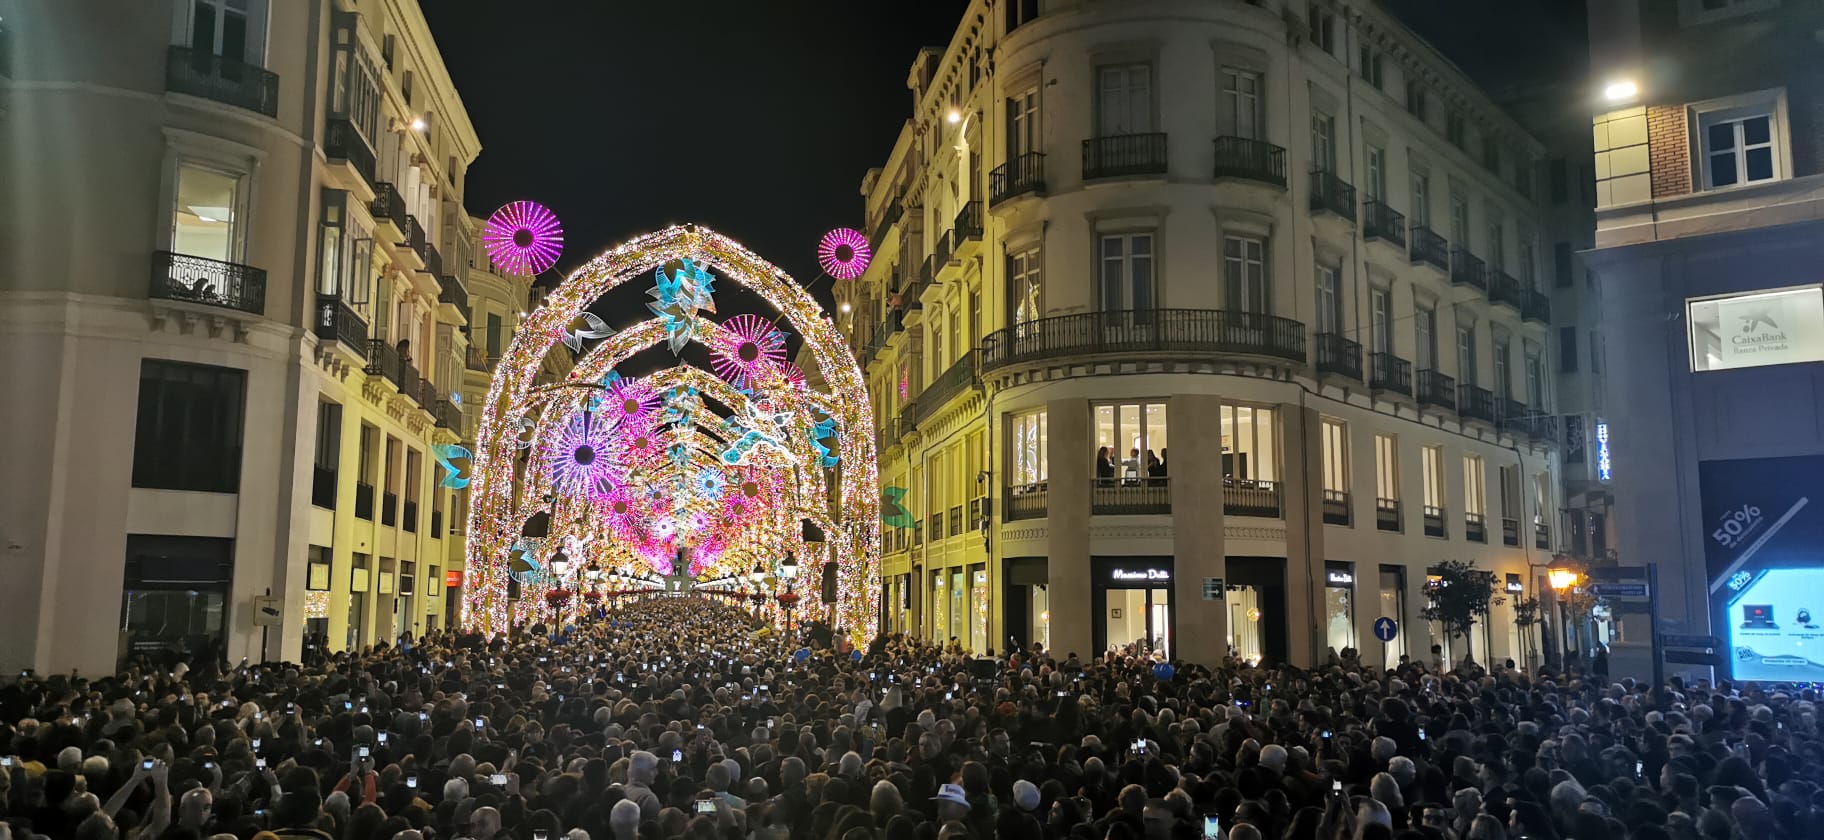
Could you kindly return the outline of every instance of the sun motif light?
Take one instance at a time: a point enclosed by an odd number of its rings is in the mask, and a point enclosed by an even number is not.
[[[843,227],[831,230],[822,237],[818,250],[819,261],[824,272],[839,281],[856,279],[864,272],[870,263],[872,254],[866,237],[854,229]]]
[[[596,493],[614,472],[611,460],[612,432],[610,424],[588,412],[579,412],[545,446],[545,457],[552,474],[551,484],[554,491],[566,493]]]
[[[727,320],[715,333],[712,340],[714,372],[743,390],[748,390],[758,374],[782,363],[785,355],[786,336],[766,319],[753,314],[743,314]]]
[[[535,276],[551,268],[562,252],[563,232],[558,218],[547,207],[532,201],[516,201],[501,207],[486,222],[482,235],[483,245],[494,264],[509,275]]]

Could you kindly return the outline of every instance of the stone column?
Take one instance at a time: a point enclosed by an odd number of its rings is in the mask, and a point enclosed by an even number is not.
[[[1060,399],[1047,403],[1048,420],[1047,573],[1052,617],[1051,630],[1052,647],[1063,655],[1076,651],[1086,663],[1091,656],[1091,616],[1100,606],[1091,602],[1089,538],[1090,484],[1095,461],[1090,408],[1086,399]]]
[[[1290,614],[1286,618],[1288,633],[1287,655],[1292,663],[1307,668],[1320,661],[1325,648],[1324,535],[1322,516],[1321,421],[1318,412],[1293,402],[1278,406],[1283,437],[1281,503],[1286,529],[1286,603]]]
[[[1179,450],[1170,457],[1170,484],[1173,515],[1174,578],[1172,598],[1177,630],[1177,657],[1212,666],[1220,661],[1228,649],[1226,601],[1203,601],[1204,578],[1226,578],[1221,436],[1217,426],[1222,400],[1216,395],[1177,395],[1172,398],[1170,420],[1180,432],[1172,437],[1171,448]]]

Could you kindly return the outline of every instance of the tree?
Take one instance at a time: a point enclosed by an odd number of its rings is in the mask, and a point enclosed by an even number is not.
[[[1439,622],[1447,638],[1462,636],[1467,641],[1470,632],[1475,623],[1489,614],[1495,585],[1494,573],[1477,569],[1473,561],[1449,560],[1434,566],[1429,572],[1437,578],[1427,586],[1429,602],[1420,615],[1427,620]],[[1462,658],[1466,662],[1473,662],[1473,649]]]
[[[1536,596],[1514,601],[1515,622],[1520,628],[1522,667],[1530,668],[1532,663],[1532,651],[1535,643],[1534,626],[1541,624],[1540,603]]]

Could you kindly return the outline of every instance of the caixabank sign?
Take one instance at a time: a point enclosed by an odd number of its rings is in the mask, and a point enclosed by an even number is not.
[[[1693,371],[1717,371],[1762,366],[1824,361],[1824,287],[1808,286],[1690,300],[1687,305]]]
[[[1728,669],[1736,680],[1824,682],[1824,455],[1770,458],[1706,461],[1699,464],[1708,584],[1713,626],[1729,646]]]

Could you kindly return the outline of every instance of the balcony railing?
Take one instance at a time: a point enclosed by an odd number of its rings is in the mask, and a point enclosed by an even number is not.
[[[953,250],[960,249],[961,244],[966,241],[982,239],[984,229],[982,201],[976,200],[965,203],[955,219],[952,228]]]
[[[163,251],[153,252],[150,280],[149,297],[154,299],[178,301],[234,310],[254,315],[263,315],[267,277],[265,270],[245,265]]]
[[[1446,238],[1423,226],[1413,226],[1410,231],[1411,246],[1410,251],[1410,261],[1415,264],[1428,264],[1442,271],[1449,272],[1451,268],[1449,246]]]
[[[367,141],[349,120],[341,118],[330,118],[325,125],[324,154],[332,161],[345,161],[358,172],[369,186],[376,184],[376,162],[375,155]]]
[[[369,375],[380,375],[395,385],[399,392],[416,400],[421,400],[420,379],[416,370],[395,346],[382,339],[372,339],[369,343],[369,361],[366,371]]]
[[[1047,517],[1048,513],[1047,504],[1048,482],[1038,482],[1033,484],[1012,486],[1006,489],[1004,505],[1005,514],[1004,518],[1009,521]]]
[[[332,510],[336,507],[337,485],[338,472],[334,467],[314,466],[311,501],[312,505]]]
[[[1486,292],[1488,283],[1485,264],[1481,259],[1470,254],[1465,248],[1460,247],[1452,250],[1451,255],[1450,281],[1453,286],[1467,286]]]
[[[1390,353],[1372,353],[1369,359],[1369,384],[1371,388],[1412,396],[1413,392],[1412,368],[1411,363]]]
[[[1489,274],[1490,287],[1489,296],[1494,303],[1506,305],[1518,312],[1524,308],[1525,296],[1517,278],[1503,272],[1490,269]]]
[[[1437,506],[1426,505],[1423,509],[1423,535],[1431,537],[1442,537],[1446,536],[1444,521],[1444,508]]]
[[[1527,289],[1525,293],[1525,301],[1522,307],[1523,319],[1534,322],[1549,323],[1551,319],[1550,297],[1539,290]]]
[[[1350,525],[1351,518],[1350,495],[1347,491],[1324,490],[1322,500],[1322,515],[1324,523],[1345,526]]]
[[[1096,514],[1129,515],[1164,514],[1171,512],[1171,499],[1168,479],[1163,477],[1147,477],[1130,479],[1098,479],[1091,486],[1091,513]]]
[[[1401,522],[1401,505],[1397,499],[1376,498],[1376,526],[1379,531],[1400,532],[1404,529]]]
[[[452,305],[467,319],[471,310],[469,296],[461,281],[452,275],[439,276],[440,286],[439,302]]]
[[[419,255],[425,264],[424,272],[430,274],[434,277],[443,277],[443,269],[440,253],[435,246],[427,240],[423,249],[419,251]]]
[[[1319,372],[1339,374],[1357,380],[1362,380],[1362,356],[1360,344],[1336,333],[1321,333],[1315,336],[1316,354],[1316,364]]]
[[[1279,483],[1275,481],[1252,479],[1241,479],[1225,476],[1223,480],[1224,488],[1224,510],[1227,515],[1249,516],[1275,518],[1281,515],[1281,491]]]
[[[168,91],[202,97],[277,118],[279,76],[258,66],[214,54],[210,51],[177,45],[168,47],[166,85]]]
[[[1535,547],[1538,549],[1550,549],[1550,533],[1549,526],[1542,521],[1535,521],[1534,525],[1535,539]]]
[[[1422,369],[1417,372],[1415,396],[1420,403],[1453,410],[1456,408],[1456,384],[1453,378],[1434,369]]]
[[[1405,217],[1382,201],[1378,200],[1363,203],[1363,234],[1365,238],[1377,238],[1401,248],[1405,248],[1407,239]]]
[[[1302,363],[1306,361],[1305,332],[1302,322],[1256,313],[1219,310],[1157,309],[1082,313],[1034,320],[995,332],[983,340],[981,369],[985,370],[1021,362],[1101,353],[1206,352],[1271,356]]]
[[[1519,520],[1514,518],[1504,518],[1502,520],[1502,541],[1505,546],[1516,547],[1520,545],[1519,530]]]
[[[397,526],[398,506],[398,496],[391,492],[384,492],[381,497],[380,518],[380,523],[385,526]]]
[[[914,402],[902,416],[907,416],[915,426],[938,410],[954,396],[978,382],[978,351],[970,351],[962,356],[921,391]]]
[[[872,239],[874,250],[878,251],[879,247],[887,232],[893,225],[899,221],[903,214],[903,205],[897,200],[888,204],[874,230]]]
[[[1474,542],[1487,543],[1486,523],[1484,515],[1479,513],[1465,513],[1465,539]]]
[[[1044,153],[1030,152],[1017,156],[992,170],[990,174],[990,204],[998,204],[1006,200],[1025,194],[1041,194],[1045,193]]]
[[[315,332],[320,342],[335,341],[361,358],[366,360],[369,348],[368,344],[367,325],[363,319],[338,296],[318,294],[317,299]]]
[[[469,371],[484,372],[491,371],[495,360],[489,358],[480,346],[471,346],[466,357],[466,366]]]
[[[435,419],[436,426],[447,429],[460,430],[462,426],[462,413],[453,403],[446,399],[437,399],[429,407]]]
[[[373,485],[357,482],[355,486],[355,516],[371,522],[373,518],[375,495],[375,489]]]
[[[1225,136],[1214,139],[1214,178],[1236,178],[1270,184],[1283,189],[1287,184],[1286,152],[1284,148],[1255,139],[1231,136]]]
[[[402,236],[406,231],[409,217],[406,211],[405,203],[393,184],[386,182],[375,182],[376,198],[370,203],[370,211],[377,224],[389,222]]]
[[[1458,410],[1463,419],[1479,420],[1492,424],[1498,421],[1500,414],[1498,401],[1491,390],[1470,384],[1460,384],[1458,390]]]
[[[1353,222],[1356,218],[1356,209],[1355,188],[1333,173],[1323,170],[1314,170],[1312,174],[1310,204],[1312,211],[1327,211]]]
[[[1163,133],[1147,133],[1091,138],[1083,141],[1083,178],[1087,180],[1107,177],[1161,174],[1167,172],[1167,135]]]
[[[423,261],[428,262],[428,255],[430,247],[425,232],[420,223],[414,216],[407,214],[405,218],[406,224],[402,228],[403,240],[400,244],[407,245]]]

